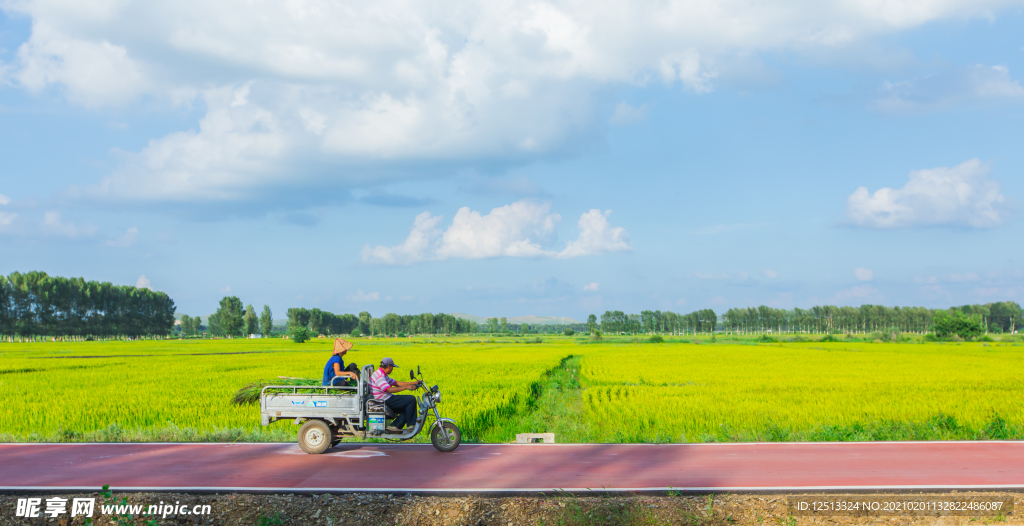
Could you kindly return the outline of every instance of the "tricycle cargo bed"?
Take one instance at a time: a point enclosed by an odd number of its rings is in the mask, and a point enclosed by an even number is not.
[[[265,426],[276,420],[303,418],[307,419],[316,418],[324,419],[349,418],[359,419],[360,415],[359,398],[356,387],[279,386],[266,386],[261,397],[261,423]]]

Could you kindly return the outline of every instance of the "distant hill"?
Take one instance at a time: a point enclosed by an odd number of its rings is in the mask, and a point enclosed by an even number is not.
[[[527,323],[533,325],[573,324],[583,323],[570,317],[538,316],[528,315],[510,318],[506,321],[513,324]],[[487,318],[464,313],[452,313],[457,318],[465,319],[481,323],[486,323]]]

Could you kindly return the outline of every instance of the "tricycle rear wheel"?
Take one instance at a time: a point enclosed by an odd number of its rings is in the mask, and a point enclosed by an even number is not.
[[[461,441],[461,431],[454,423],[443,421],[433,427],[431,433],[431,443],[439,452],[450,452],[455,450],[459,445]],[[448,435],[448,439],[446,442],[441,432],[441,426],[443,426]]]
[[[301,426],[298,432],[298,442],[303,451],[310,454],[320,454],[327,450],[332,444],[332,434],[328,425],[324,422],[320,420],[309,420]]]

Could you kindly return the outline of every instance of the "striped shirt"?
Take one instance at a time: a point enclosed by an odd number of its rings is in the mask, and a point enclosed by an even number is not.
[[[371,388],[374,399],[382,401],[387,401],[392,395],[386,391],[389,388],[397,385],[397,382],[392,379],[388,376],[382,370],[378,368],[370,377]]]

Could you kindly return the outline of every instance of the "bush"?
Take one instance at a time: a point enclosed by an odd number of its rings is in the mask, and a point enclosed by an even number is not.
[[[350,332],[350,337],[359,337],[362,335],[361,331],[357,328],[353,328]]]
[[[653,336],[648,339],[648,343],[663,343],[664,341],[661,335],[656,335],[654,336]]]
[[[592,336],[592,340],[596,341],[600,341],[602,339],[602,335],[600,330],[594,330]]]
[[[570,328],[566,328],[563,332],[564,335],[567,336],[572,336],[574,335],[574,331]]]
[[[308,330],[304,327],[295,327],[290,330],[290,334],[293,342],[298,343],[302,343],[306,341],[310,338],[310,334]]]
[[[397,335],[398,338],[407,338],[408,335],[407,334],[403,332],[399,332]]]
[[[766,333],[762,333],[758,339],[757,341],[759,342],[768,343],[777,343],[778,341],[777,339],[767,335]]]
[[[972,339],[981,335],[984,331],[980,316],[976,315],[965,315],[959,311],[955,311],[951,314],[946,311],[937,311],[933,320],[933,327],[935,334],[938,338],[945,338],[953,336],[958,336],[963,339]]]

